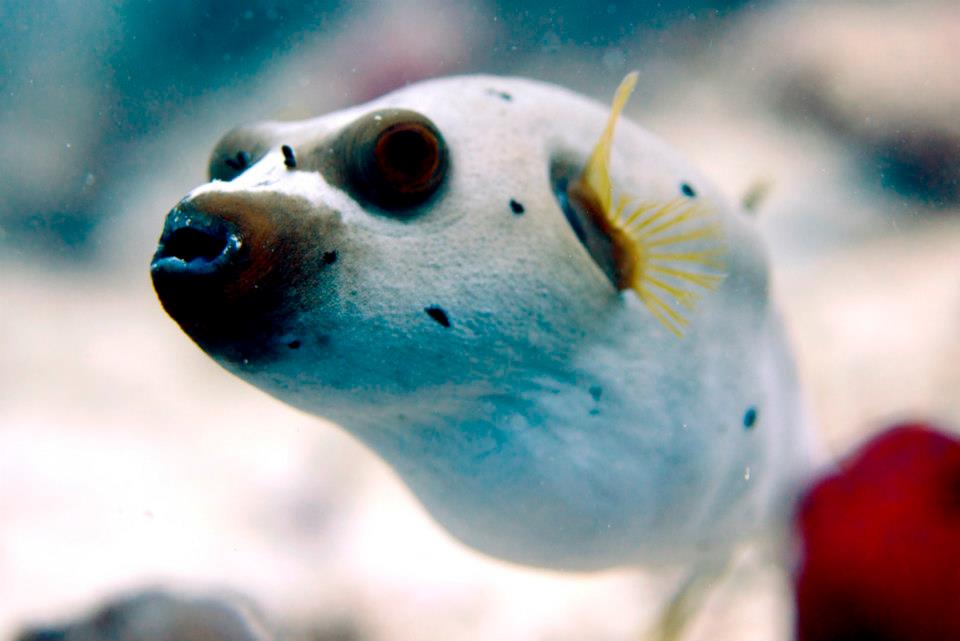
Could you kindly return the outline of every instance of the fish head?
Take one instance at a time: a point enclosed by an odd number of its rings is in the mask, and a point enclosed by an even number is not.
[[[654,291],[646,310],[623,301],[642,293],[625,274],[625,259],[636,273],[636,259],[612,230],[596,194],[582,197],[592,183],[583,179],[608,113],[603,106],[559,87],[518,79],[469,75],[413,85],[363,105],[300,122],[269,122],[241,127],[227,134],[215,147],[209,163],[210,181],[192,191],[169,212],[151,268],[154,286],[164,308],[201,348],[231,371],[295,405],[327,415],[380,405],[420,405],[426,391],[437,404],[469,387],[487,389],[501,381],[563,376],[584,345],[599,341],[615,344],[625,329],[619,318],[625,313],[637,318],[628,329],[652,345],[673,345],[687,290],[697,277],[674,271],[675,287]],[[626,151],[612,158],[610,174],[631,183],[638,202],[614,193],[606,203],[625,202],[618,215],[642,221],[665,237],[697,230],[696,215],[672,224],[673,216],[712,196],[711,188],[677,154],[639,128],[625,122]],[[765,265],[739,221],[731,233],[737,243],[746,238],[751,248],[723,267],[713,264],[713,238],[694,238],[690,247],[651,244],[652,253],[705,256],[690,273],[703,274],[703,289],[713,289],[729,271],[750,275],[733,281],[765,300]],[[642,283],[671,280],[669,272]],[[671,202],[673,214],[657,213]],[[730,216],[721,210],[719,226]]]

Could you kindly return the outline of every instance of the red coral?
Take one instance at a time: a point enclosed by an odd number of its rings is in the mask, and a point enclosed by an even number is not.
[[[926,424],[905,424],[894,427],[872,439],[830,475],[817,482],[803,498],[796,518],[802,552],[795,579],[797,615],[796,641],[937,641],[960,640],[960,440]]]

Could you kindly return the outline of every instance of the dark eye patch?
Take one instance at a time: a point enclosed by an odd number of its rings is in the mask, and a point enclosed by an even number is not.
[[[324,163],[321,170],[328,181],[344,188],[356,199],[396,215],[405,215],[413,208],[427,201],[442,185],[449,171],[449,154],[443,137],[435,125],[425,116],[409,110],[388,109],[372,112],[358,119],[339,134],[332,144],[331,162]]]

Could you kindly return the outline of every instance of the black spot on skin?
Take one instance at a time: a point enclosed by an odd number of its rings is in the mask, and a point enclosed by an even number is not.
[[[758,413],[756,407],[750,406],[746,411],[743,417],[743,426],[748,430],[752,430],[756,424],[758,417]]]
[[[680,188],[683,195],[690,198],[695,198],[697,194],[693,187],[687,182],[682,182]]]
[[[514,214],[520,215],[524,213],[525,209],[523,205],[519,202],[513,199],[511,199],[509,203],[511,209]]]
[[[603,388],[600,386],[591,386],[589,389],[589,393],[595,402],[599,402],[603,392]]]
[[[287,168],[292,169],[297,166],[296,158],[292,149],[289,145],[284,145],[280,148],[284,158],[284,164]]]
[[[492,88],[488,89],[487,93],[491,95],[495,96],[507,102],[512,101],[512,95],[506,92],[500,91]]]
[[[322,262],[326,265],[331,265],[337,261],[338,255],[336,251],[329,251],[324,253],[322,257]]]
[[[287,343],[287,347],[294,350],[299,349],[301,345],[301,341],[299,340],[293,340]]]
[[[450,321],[445,311],[441,308],[437,306],[431,306],[426,308],[425,307],[425,312],[435,321],[445,328],[449,328],[451,325]]]

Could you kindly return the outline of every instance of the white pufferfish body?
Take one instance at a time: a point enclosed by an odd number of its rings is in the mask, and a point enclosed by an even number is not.
[[[194,190],[171,212],[151,269],[162,303],[195,341],[229,370],[295,407],[338,423],[391,465],[431,513],[453,536],[488,554],[518,563],[564,570],[592,570],[622,565],[686,562],[727,553],[735,544],[776,524],[789,510],[788,497],[810,467],[810,444],[792,361],[769,295],[768,264],[752,218],[735,208],[677,152],[642,128],[622,119],[616,127],[609,164],[610,182],[651,212],[668,203],[678,212],[697,206],[717,234],[702,236],[681,219],[674,228],[693,245],[662,245],[676,257],[722,253],[722,263],[702,259],[693,267],[713,279],[707,288],[682,278],[678,286],[700,293],[696,305],[658,290],[685,325],[679,326],[632,290],[621,286],[591,250],[569,215],[568,184],[576,183],[608,121],[609,108],[557,86],[510,77],[466,76],[419,83],[356,107],[297,123],[266,123],[233,131],[216,148],[210,166],[214,180]],[[423,201],[391,210],[339,166],[359,151],[342,152],[360,123],[399,108],[427,118],[442,136],[446,155],[440,183]]]

